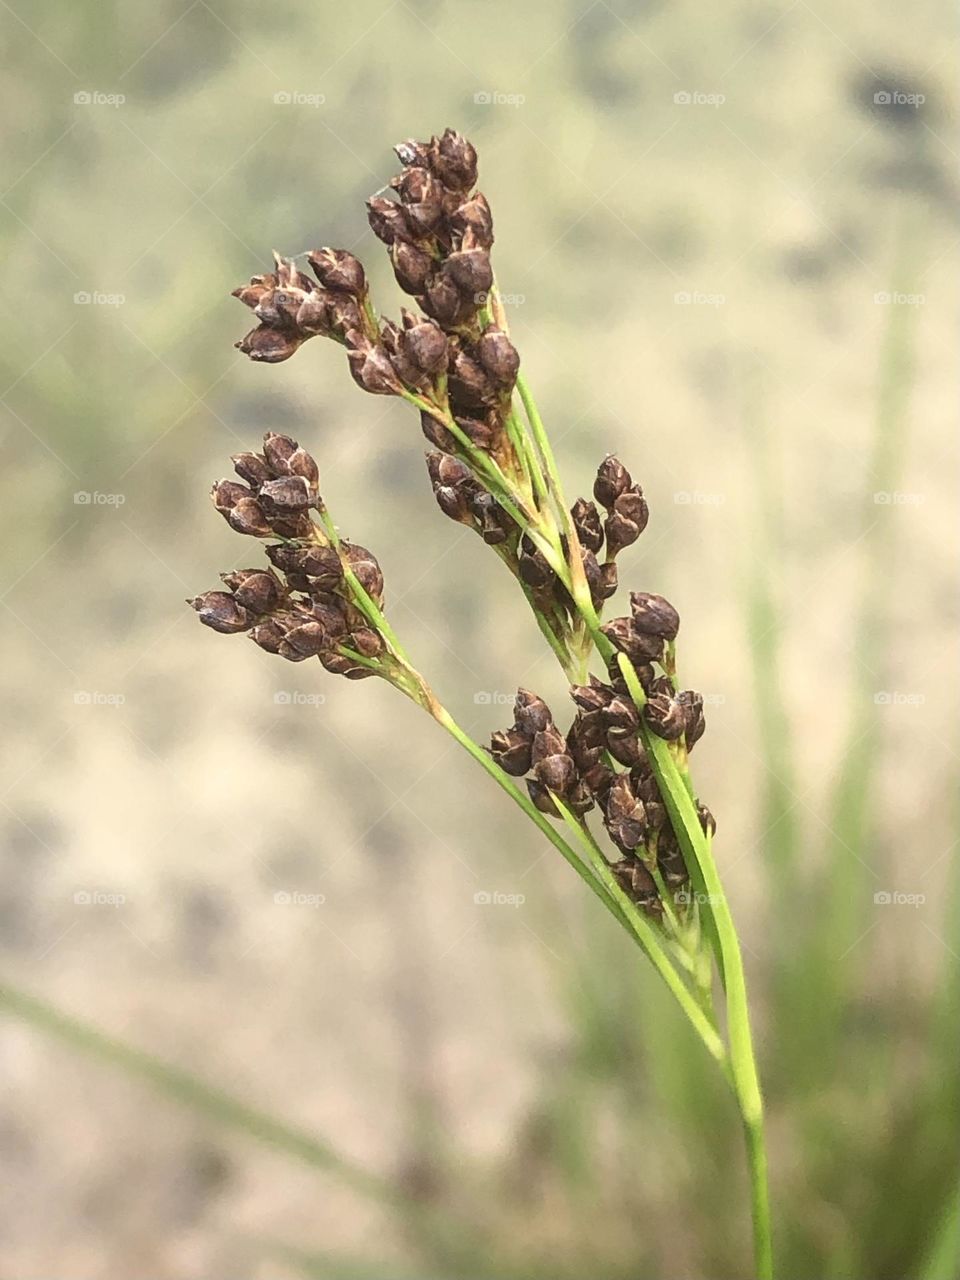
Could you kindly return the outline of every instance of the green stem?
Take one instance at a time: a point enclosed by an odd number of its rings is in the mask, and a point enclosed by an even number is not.
[[[733,1083],[729,1073],[726,1048],[719,1034],[681,979],[662,946],[660,938],[655,928],[623,891],[602,852],[585,823],[578,821],[558,796],[552,795],[553,801],[570,829],[584,848],[597,875],[620,906],[631,932],[679,1004],[709,1052],[720,1065],[729,1083]]]

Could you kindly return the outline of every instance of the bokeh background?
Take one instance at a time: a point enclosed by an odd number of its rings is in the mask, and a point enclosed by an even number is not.
[[[342,528],[381,557],[391,620],[445,701],[480,739],[502,724],[518,683],[563,706],[563,684],[512,584],[478,540],[442,518],[429,495],[416,419],[399,404],[356,392],[338,349],[316,341],[283,366],[253,367],[232,349],[248,320],[228,291],[284,253],[332,243],[364,255],[382,310],[400,302],[383,252],[367,229],[362,202],[395,172],[391,144],[455,125],[475,140],[498,234],[495,260],[516,341],[556,443],[568,493],[586,492],[601,456],[616,450],[645,486],[653,519],[620,568],[627,585],[663,592],[680,607],[683,678],[708,696],[708,733],[695,753],[697,784],[720,822],[716,851],[741,925],[766,1086],[778,1244],[784,1280],[949,1280],[960,1273],[960,970],[956,860],[956,375],[958,200],[954,31],[945,4],[647,4],[638,0],[236,4],[209,0],[125,4],[3,0],[4,294],[0,411],[4,439],[2,871],[2,1271],[18,1280],[322,1276],[739,1278],[750,1276],[745,1179],[735,1112],[675,1009],[583,888],[458,748],[378,680],[353,685],[203,631],[182,600],[256,558],[210,509],[208,485],[268,428],[297,435],[321,460],[324,493]],[[475,901],[482,893],[523,897],[519,906]]]

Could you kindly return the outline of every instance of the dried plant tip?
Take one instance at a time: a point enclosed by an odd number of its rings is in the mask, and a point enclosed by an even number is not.
[[[601,565],[597,587],[597,594],[601,601],[608,599],[615,595],[618,588],[618,573],[616,563],[611,560]]]
[[[253,622],[247,611],[231,593],[220,591],[209,591],[186,601],[198,613],[201,623],[223,634],[234,634],[249,630]]]
[[[525,534],[521,541],[518,563],[518,572],[521,579],[525,584],[535,590],[542,590],[553,585],[556,581],[556,575],[543,554]]]
[[[247,452],[232,456],[231,460],[238,475],[249,484],[255,488],[271,478],[275,475],[262,455],[251,452]]]
[[[614,697],[614,691],[591,674],[589,686],[571,686],[570,691],[572,697],[577,706],[587,712],[599,711],[606,707]]]
[[[537,734],[553,723],[553,718],[545,701],[537,695],[520,687],[517,693],[515,705],[515,724],[518,729],[532,739]]]
[[[384,584],[382,572],[377,559],[369,550],[357,544],[342,542],[341,549],[352,571],[365,591],[378,605],[382,604]]]
[[[631,618],[621,617],[612,620],[601,627],[601,631],[613,645],[635,663],[646,663],[652,660],[659,660],[663,652],[663,641],[660,637],[645,635],[635,629]]]
[[[631,477],[625,466],[613,455],[608,455],[599,466],[594,485],[594,497],[601,506],[610,509],[616,500],[632,483]]]
[[[630,774],[618,774],[608,791],[605,800],[605,824],[612,839],[624,852],[629,852],[641,845],[648,826],[648,821],[643,801],[636,795]]]
[[[374,344],[356,331],[352,331],[347,337],[349,347],[348,358],[351,373],[356,383],[363,389],[373,394],[392,395],[400,394],[403,390],[403,386],[394,369],[388,352],[382,344]]]
[[[584,548],[595,554],[599,552],[603,545],[604,535],[599,513],[595,503],[580,497],[573,505],[571,509],[571,514],[579,541]]]
[[[353,254],[345,250],[324,247],[310,252],[307,256],[317,278],[323,288],[339,292],[344,292],[360,298],[366,291],[366,279],[363,266]]]
[[[410,233],[402,206],[389,198],[375,196],[367,199],[368,222],[375,235],[385,244],[392,245],[398,240],[409,239]]]
[[[640,860],[627,858],[612,866],[612,870],[621,886],[631,899],[645,910],[650,916],[657,917],[662,916],[663,908],[653,876],[646,866]]]
[[[391,247],[391,259],[396,280],[401,289],[412,295],[419,295],[423,293],[434,269],[435,263],[431,255],[419,247],[405,240],[396,240]]]
[[[317,502],[316,489],[311,486],[309,481],[304,476],[284,476],[266,482],[260,486],[260,497],[274,507],[287,511],[294,510],[304,510]]]
[[[478,191],[472,198],[459,205],[450,218],[451,227],[462,236],[469,231],[477,246],[489,249],[493,243],[493,222],[491,210],[485,196]]]
[[[241,499],[226,513],[226,518],[234,530],[245,535],[257,537],[269,537],[273,532],[273,528],[263,509],[258,501],[250,496]]]
[[[549,791],[546,786],[537,779],[529,778],[526,782],[528,793],[536,808],[541,812],[551,817],[558,818],[562,816],[554,803]]]
[[[294,330],[283,330],[262,323],[258,328],[251,331],[235,344],[236,348],[255,362],[278,363],[287,360],[297,351],[303,340]]]
[[[221,574],[221,579],[231,592],[239,605],[256,615],[261,615],[269,613],[279,606],[284,599],[286,594],[280,581],[271,570],[250,568]]]
[[[646,703],[644,709],[644,719],[650,730],[658,736],[667,740],[676,740],[684,731],[684,705],[670,693],[657,691]]]
[[[475,248],[452,253],[446,260],[443,270],[453,281],[461,293],[474,300],[478,294],[485,294],[494,282],[489,252],[485,249]]]
[[[348,655],[331,651],[321,653],[319,657],[321,663],[327,671],[344,677],[351,680],[365,679],[376,674],[374,670],[357,662]]]
[[[678,611],[662,596],[644,592],[631,592],[630,599],[634,629],[642,633],[661,637],[667,640],[673,640],[677,637],[680,621]]]
[[[702,694],[692,691],[685,691],[677,696],[683,707],[684,727],[683,731],[686,746],[688,751],[692,749],[696,742],[702,737],[705,730],[705,719]]]
[[[457,131],[447,127],[440,139],[433,139],[429,151],[431,169],[445,186],[452,190],[469,191],[477,182],[477,153],[472,144]]]
[[[491,738],[490,753],[497,764],[512,776],[520,777],[528,773],[531,767],[531,739],[518,729],[493,732]]]
[[[488,374],[502,387],[512,387],[516,380],[520,365],[519,354],[507,335],[498,329],[488,328],[477,343],[476,350],[479,361]]]
[[[672,828],[667,826],[660,832],[657,844],[657,859],[658,867],[666,884],[672,888],[678,888],[689,880],[689,873],[685,864],[680,847]]]
[[[697,805],[697,811],[701,826],[705,834],[712,838],[716,831],[717,827],[716,821],[712,813],[706,805],[699,803]]]
[[[301,574],[317,580],[324,585],[335,585],[343,578],[343,568],[339,556],[334,548],[313,545],[302,547],[286,544],[273,544],[266,548],[267,555],[276,568],[286,574]]]
[[[424,373],[431,375],[436,375],[446,371],[448,363],[448,342],[446,336],[434,321],[425,320],[405,329],[400,336],[400,345],[403,353],[413,366]]]

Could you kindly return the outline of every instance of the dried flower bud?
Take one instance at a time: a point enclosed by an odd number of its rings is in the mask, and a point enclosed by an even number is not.
[[[303,340],[295,331],[281,330],[266,324],[262,324],[247,334],[234,346],[253,361],[268,363],[279,363],[289,358],[297,351]]]
[[[421,428],[425,437],[440,450],[446,453],[451,453],[457,448],[457,442],[449,430],[430,413],[421,410],[420,417]]]
[[[247,611],[231,593],[220,591],[209,591],[187,601],[197,612],[202,623],[223,634],[233,634],[249,630],[253,621]]]
[[[359,297],[366,291],[366,279],[363,266],[353,254],[343,249],[322,248],[310,252],[307,256],[322,287],[326,289],[343,292]]]
[[[299,661],[305,658],[316,656],[322,651],[330,647],[330,638],[322,622],[310,620],[288,630],[280,649],[281,656],[293,661]]]
[[[531,739],[517,728],[493,733],[491,737],[490,753],[497,764],[509,774],[517,777],[524,776],[531,769]]]
[[[589,712],[601,710],[607,706],[614,696],[613,690],[591,675],[589,686],[571,686],[570,691],[572,697],[577,706],[583,710]]]
[[[385,244],[392,245],[398,240],[410,239],[410,233],[402,207],[394,201],[384,197],[375,196],[367,199],[368,222],[375,235]]]
[[[516,380],[520,364],[519,354],[507,335],[500,330],[490,327],[484,333],[476,345],[477,356],[482,366],[500,387],[512,387]]]
[[[260,497],[272,506],[286,511],[293,510],[304,510],[314,504],[317,499],[316,491],[304,476],[291,475],[268,481],[260,486]]]
[[[605,744],[603,726],[599,712],[580,712],[575,718],[566,738],[567,750],[573,759],[579,773],[586,773],[600,762]]]
[[[238,475],[249,484],[256,488],[267,480],[273,478],[273,473],[266,461],[261,455],[251,452],[246,452],[232,456],[231,460]]]
[[[648,507],[637,485],[621,495],[616,499],[604,524],[607,545],[608,557],[614,557],[623,549],[636,541],[646,526],[649,516]]]
[[[613,645],[635,663],[643,663],[661,658],[663,650],[663,641],[659,637],[644,635],[636,631],[630,618],[622,617],[612,620],[601,627],[601,631]]]
[[[281,582],[271,570],[259,569],[242,569],[221,575],[221,579],[231,592],[239,605],[257,615],[267,614],[279,606],[285,595]]]
[[[348,336],[348,360],[351,373],[356,383],[363,389],[374,394],[391,395],[399,394],[404,388],[394,369],[387,350],[382,344],[373,344],[359,333],[353,331]]]
[[[667,826],[660,833],[657,843],[657,863],[665,883],[672,888],[677,888],[689,881],[689,873],[685,864],[679,844],[671,827]]]
[[[391,259],[396,280],[402,290],[413,295],[421,295],[425,290],[429,279],[434,269],[435,263],[431,255],[419,247],[405,240],[396,240],[391,247]]]
[[[470,142],[455,130],[448,128],[439,140],[433,138],[430,149],[430,167],[443,184],[449,189],[457,191],[469,191],[477,182],[477,152]]]
[[[360,627],[354,629],[346,640],[346,645],[362,656],[371,659],[379,657],[384,652],[384,642],[379,633],[368,627]]]
[[[683,707],[684,735],[687,751],[691,750],[697,741],[702,737],[705,730],[705,720],[702,695],[693,691],[685,691],[677,696]]]
[[[662,637],[668,640],[676,639],[680,620],[676,609],[662,596],[644,592],[632,592],[630,598],[633,623],[636,630],[643,633]]]
[[[625,852],[632,851],[642,843],[647,827],[647,818],[643,802],[637,797],[629,774],[623,773],[618,775],[608,791],[605,802],[605,823],[612,840]]]
[[[450,393],[457,407],[477,409],[496,398],[496,390],[488,374],[481,364],[461,348],[454,351],[450,382]]]
[[[659,692],[649,698],[644,708],[644,719],[650,730],[665,740],[674,740],[680,737],[684,730],[684,705],[670,693]]]
[[[518,561],[518,572],[522,581],[535,590],[541,590],[551,586],[556,582],[556,575],[543,554],[525,534],[521,540]]]
[[[630,474],[621,462],[613,455],[608,455],[599,466],[594,486],[594,497],[601,506],[610,509],[616,500],[633,483]]]
[[[593,502],[581,498],[576,501],[571,509],[571,516],[581,545],[587,550],[595,554],[602,549],[604,537],[600,517],[597,508]]]
[[[256,537],[266,537],[271,535],[273,528],[264,511],[257,500],[251,497],[246,497],[240,499],[225,515],[232,528],[239,533]]]
[[[489,252],[485,249],[475,248],[452,253],[447,259],[443,268],[443,274],[451,278],[461,293],[471,299],[489,290],[493,282],[493,275]]]
[[[427,374],[435,375],[446,371],[448,362],[448,344],[446,336],[434,321],[422,321],[404,330],[400,337],[400,346],[405,356],[415,368]]]
[[[371,552],[362,546],[344,541],[341,545],[341,549],[352,571],[366,592],[378,605],[382,604],[384,583],[381,569],[378,562]]]
[[[471,510],[477,521],[482,538],[489,545],[499,545],[506,540],[511,529],[512,522],[493,495],[484,491],[473,496],[471,500]]]
[[[242,303],[251,309],[255,309],[264,299],[276,289],[278,283],[276,275],[271,274],[253,275],[247,285],[239,287],[231,292],[231,296],[238,298]]]
[[[465,301],[454,280],[442,271],[433,275],[428,282],[423,296],[418,299],[423,310],[433,317],[443,326],[450,326],[469,313],[470,307]]]
[[[285,637],[287,628],[277,617],[271,617],[260,623],[251,630],[250,637],[259,647],[272,654],[279,654],[281,645]]]
[[[543,731],[548,725],[552,724],[552,716],[544,700],[530,691],[520,688],[517,693],[515,705],[515,723],[517,728],[532,740],[536,733]]]
[[[319,655],[320,661],[326,670],[351,680],[359,680],[375,675],[375,671],[368,667],[357,663],[347,655],[332,651],[327,651]]]
[[[484,195],[478,191],[472,198],[459,205],[449,218],[451,227],[462,236],[465,232],[470,231],[477,246],[489,249],[493,242],[493,220],[489,205]]]
[[[697,805],[697,811],[701,826],[704,832],[707,836],[711,837],[715,834],[717,827],[716,821],[712,813],[706,805],[699,803]]]
[[[526,782],[528,793],[536,808],[541,812],[551,817],[558,818],[562,816],[554,803],[549,790],[538,780],[529,777]]]
[[[663,905],[660,900],[656,884],[650,871],[642,862],[634,858],[627,858],[613,865],[611,869],[625,892],[630,898],[644,909],[646,913],[654,917],[659,917],[663,912]]]

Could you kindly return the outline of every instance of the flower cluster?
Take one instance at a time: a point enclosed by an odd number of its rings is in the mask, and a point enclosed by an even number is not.
[[[242,569],[221,575],[226,590],[210,590],[189,601],[204,624],[223,634],[247,633],[260,648],[296,663],[317,656],[327,670],[354,680],[389,671],[385,640],[374,623],[383,597],[383,578],[377,559],[363,547],[337,539],[312,519],[310,510],[324,511],[320,493],[317,462],[289,436],[267,433],[262,453],[243,453],[231,459],[243,483],[222,479],[212,487],[213,503],[236,531],[260,538],[277,538],[265,548],[272,567]]]

